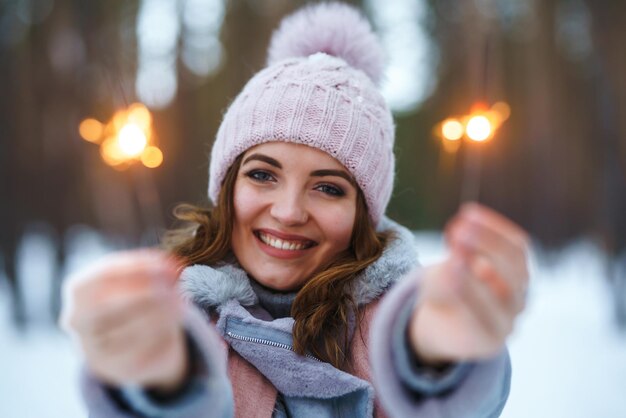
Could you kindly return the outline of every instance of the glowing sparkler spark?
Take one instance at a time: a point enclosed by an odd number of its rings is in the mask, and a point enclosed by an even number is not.
[[[493,129],[491,123],[487,117],[483,115],[477,115],[471,117],[467,123],[466,128],[466,132],[468,137],[473,141],[482,142],[488,139],[492,135]]]
[[[100,144],[100,154],[105,163],[119,170],[124,170],[137,161],[141,161],[147,168],[155,168],[161,165],[163,161],[163,152],[153,144],[154,136],[152,130],[152,116],[149,110],[142,103],[133,103],[128,108],[118,110],[105,125],[91,118],[83,120],[79,127],[79,134],[87,141]]]
[[[148,146],[145,150],[141,155],[141,160],[144,165],[149,168],[155,168],[161,165],[163,159],[163,155],[160,149],[154,146]]]
[[[152,117],[149,111],[143,104],[139,103],[133,103],[128,110],[128,120],[138,125],[141,129],[145,131],[149,131],[151,126],[152,121]]]
[[[123,164],[127,159],[127,158],[123,151],[119,148],[119,143],[115,137],[109,137],[103,141],[100,147],[100,152],[101,156],[106,163],[111,166],[117,166]]]
[[[130,157],[139,157],[146,147],[148,142],[146,136],[140,127],[134,123],[129,122],[122,127],[117,135],[119,146],[123,153]]]
[[[469,115],[456,117],[449,117],[435,126],[434,131],[435,135],[443,139],[442,144],[444,148],[447,152],[455,152],[458,148],[458,143],[454,143],[464,137],[473,142],[483,142],[493,137],[499,128],[510,116],[511,111],[509,105],[504,102],[498,102],[489,108],[483,103],[477,103],[472,106],[472,110]]]
[[[79,133],[83,139],[87,141],[96,143],[100,140],[104,129],[103,124],[95,119],[89,118],[82,121],[79,126]]]
[[[464,134],[464,128],[460,121],[451,118],[445,120],[442,124],[441,128],[441,132],[444,138],[452,141],[456,141],[462,138]]]
[[[497,114],[501,123],[508,119],[510,115],[511,111],[510,107],[507,103],[503,102],[497,102],[491,107],[491,111]]]

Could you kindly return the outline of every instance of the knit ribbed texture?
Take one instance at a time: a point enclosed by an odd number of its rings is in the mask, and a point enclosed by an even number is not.
[[[344,60],[320,52],[306,57],[290,58],[277,62],[256,74],[247,84],[228,110],[218,131],[211,157],[209,187],[209,196],[213,203],[217,202],[221,185],[227,171],[239,154],[254,146],[267,142],[278,141],[308,145],[326,152],[344,165],[352,174],[364,194],[372,221],[377,224],[384,212],[389,200],[393,186],[394,166],[393,148],[394,128],[392,116],[382,96],[372,81],[364,72],[348,65]]]

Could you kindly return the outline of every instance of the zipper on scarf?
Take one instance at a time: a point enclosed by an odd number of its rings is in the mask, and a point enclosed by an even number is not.
[[[269,340],[253,337],[249,337],[236,334],[229,331],[230,332],[225,333],[231,338],[247,342],[256,343],[284,349],[291,351],[295,351],[291,345],[285,344]],[[323,362],[315,357],[309,354],[305,354],[306,357],[314,360],[318,362]]]

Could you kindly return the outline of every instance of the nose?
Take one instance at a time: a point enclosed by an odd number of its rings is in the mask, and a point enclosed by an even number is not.
[[[278,196],[271,208],[270,213],[272,217],[284,225],[289,226],[305,224],[308,220],[309,216],[303,196],[298,193],[291,193],[286,195]]]

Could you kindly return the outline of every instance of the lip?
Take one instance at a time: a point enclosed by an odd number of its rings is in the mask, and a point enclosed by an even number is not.
[[[261,250],[269,256],[281,259],[293,259],[301,257],[305,255],[318,244],[316,242],[308,238],[301,236],[281,233],[277,231],[266,229],[257,229],[253,234]],[[273,247],[263,242],[258,235],[259,232],[263,232],[264,234],[271,235],[283,240],[300,241],[307,241],[315,243],[311,246],[300,250],[284,250]]]

